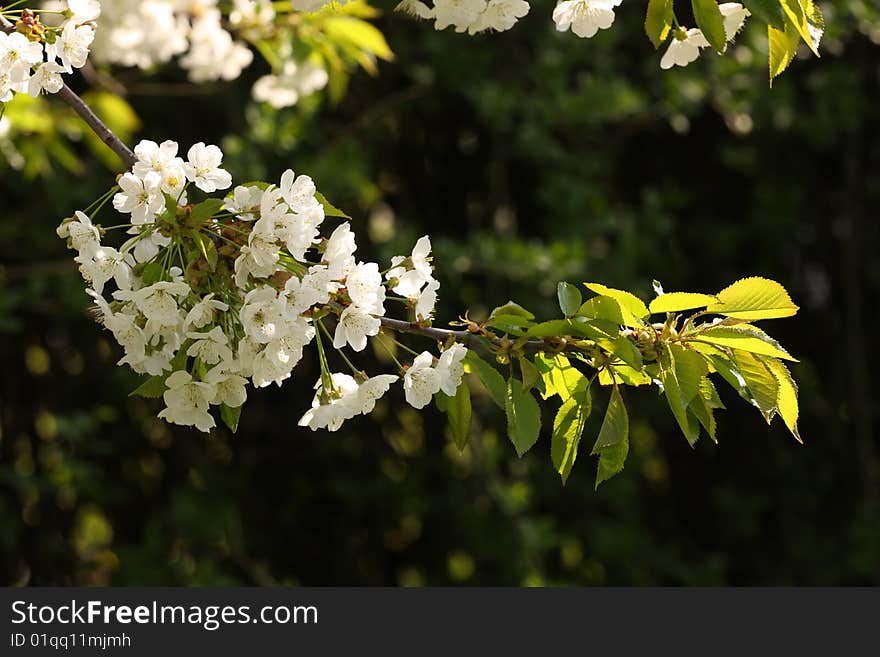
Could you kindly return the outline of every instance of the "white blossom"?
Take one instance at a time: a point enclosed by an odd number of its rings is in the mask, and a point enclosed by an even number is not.
[[[511,29],[517,21],[527,15],[530,9],[529,3],[524,0],[488,0],[486,7],[476,22],[471,25],[468,30],[469,34],[474,34],[485,30],[504,31]]]
[[[194,305],[187,314],[184,321],[184,329],[195,328],[200,328],[213,321],[215,312],[225,312],[229,307],[227,304],[214,298],[214,293],[209,293]]]
[[[379,375],[369,378],[360,384],[357,393],[357,407],[360,413],[365,415],[370,413],[374,410],[376,402],[379,399],[385,394],[391,385],[400,378],[396,375]]]
[[[79,269],[85,279],[90,282],[97,293],[101,294],[104,286],[109,280],[113,279],[121,290],[128,290],[131,285],[131,274],[129,264],[124,260],[124,256],[112,247],[101,247],[81,253],[75,260],[80,265]]]
[[[191,291],[190,286],[183,282],[159,281],[149,286],[129,291],[119,291],[113,294],[118,299],[133,302],[140,312],[157,327],[174,327],[179,323],[181,311],[178,298],[187,296]]]
[[[68,20],[53,44],[48,44],[46,48],[47,54],[50,60],[59,59],[64,70],[69,73],[84,66],[89,53],[89,49],[94,39],[95,31],[90,24],[79,24],[73,20]]]
[[[284,305],[280,303],[273,288],[266,286],[260,286],[250,291],[246,296],[240,312],[240,319],[246,334],[255,341],[264,344],[281,337],[284,325]]]
[[[126,173],[121,176],[117,183],[122,190],[113,196],[113,205],[116,210],[122,213],[130,213],[132,223],[139,225],[153,222],[157,214],[165,210],[165,200],[161,188],[162,178],[158,173],[151,171],[141,178],[132,173]]]
[[[335,332],[333,346],[338,349],[343,347],[347,344],[356,351],[361,351],[367,346],[367,337],[377,335],[381,326],[380,320],[356,305],[352,305],[345,308],[341,314]]]
[[[558,3],[554,9],[552,16],[558,31],[565,31],[569,29],[578,36],[584,38],[593,37],[599,30],[610,28],[615,19],[614,8],[620,5],[621,0],[565,0]]]
[[[672,39],[670,44],[660,63],[661,68],[665,70],[676,66],[686,66],[697,59],[700,53],[700,49],[710,46],[708,42],[700,29],[696,28],[691,28],[685,33],[684,38],[676,37]]]
[[[93,21],[97,19],[101,13],[101,6],[99,0],[67,0],[67,4],[74,20],[79,23],[83,23]]]
[[[31,96],[36,98],[44,91],[50,93],[57,93],[62,87],[64,83],[60,74],[64,71],[63,67],[54,62],[45,62],[38,65],[28,81],[27,93]]]
[[[468,349],[461,344],[455,343],[448,349],[442,353],[438,362],[436,369],[440,376],[440,388],[447,396],[454,396],[461,382],[464,372],[464,368],[462,362],[467,354]]]
[[[414,311],[416,317],[425,320],[430,320],[433,316],[437,299],[437,292],[440,286],[439,282],[432,279],[419,295],[416,300]]]
[[[245,378],[235,373],[235,364],[230,362],[223,362],[207,372],[203,380],[214,387],[215,393],[209,403],[217,405],[223,404],[231,408],[236,408],[243,405],[247,397],[246,386],[247,382]]]
[[[332,432],[338,430],[346,420],[351,418],[359,413],[361,402],[358,398],[358,385],[352,376],[334,372],[331,376],[332,390],[324,390],[322,380],[318,381],[315,387],[318,391],[312,403],[312,408],[303,415],[299,422],[299,426],[309,426],[313,431],[323,427]],[[326,395],[330,398],[323,404],[321,398]]]
[[[280,74],[268,74],[261,77],[256,81],[252,89],[253,99],[259,102],[265,102],[278,109],[296,105],[300,99],[326,87],[330,77],[325,69],[310,62],[303,62],[287,61],[284,65]]]
[[[229,188],[232,183],[231,175],[225,170],[220,167],[223,155],[221,150],[215,145],[206,145],[201,141],[190,148],[187,155],[187,161],[184,166],[187,179],[194,183],[200,190],[209,193]]]
[[[452,25],[456,32],[464,32],[479,21],[481,15],[486,8],[487,4],[486,0],[434,0],[435,29],[442,30]]]
[[[234,214],[239,219],[245,221],[255,221],[259,212],[263,195],[263,190],[256,186],[236,186],[231,196],[227,196],[224,201],[227,209]]]
[[[346,276],[346,288],[352,303],[375,315],[384,316],[385,289],[382,283],[382,277],[376,263],[365,263],[361,262]]]
[[[429,404],[434,395],[441,390],[442,377],[439,371],[433,367],[433,357],[429,352],[425,351],[416,357],[412,365],[406,370],[403,383],[406,401],[416,409],[420,409]]]
[[[196,358],[209,365],[214,365],[222,361],[230,361],[233,357],[233,353],[228,344],[228,339],[221,326],[216,326],[206,333],[190,332],[186,336],[194,341],[187,351],[187,355]]]
[[[69,239],[74,249],[80,252],[92,252],[100,246],[100,234],[98,229],[86,214],[81,211],[76,211],[73,219],[67,220],[61,223],[55,232],[63,239]]]
[[[159,413],[159,417],[175,424],[194,426],[205,433],[215,426],[215,421],[208,411],[211,400],[215,397],[216,391],[215,386],[206,382],[195,380],[187,371],[175,371],[165,381],[167,389],[163,396],[166,408]]]

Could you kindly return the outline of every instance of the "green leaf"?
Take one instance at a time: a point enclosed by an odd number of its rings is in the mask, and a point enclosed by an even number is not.
[[[714,409],[724,409],[725,407],[719,396],[713,382],[708,377],[704,377],[700,383],[700,395],[706,402],[709,408]]]
[[[476,374],[485,387],[494,403],[503,410],[505,410],[507,393],[507,385],[501,374],[490,364],[480,358],[474,350],[468,350],[465,361],[470,367],[472,372]]]
[[[526,334],[527,337],[555,337],[581,335],[582,331],[579,324],[583,323],[576,320],[560,319],[555,320],[551,320],[530,326]]]
[[[644,371],[635,369],[627,365],[612,365],[612,366],[601,370],[598,375],[598,379],[601,385],[611,385],[615,383],[636,386],[647,385],[652,383],[652,378]]]
[[[330,203],[322,193],[316,191],[315,197],[323,207],[325,216],[332,217],[339,217],[347,220],[351,220],[350,216]]]
[[[743,378],[752,398],[753,403],[758,407],[768,424],[777,411],[777,402],[779,395],[779,382],[761,358],[745,351],[733,351],[733,359],[738,371]]]
[[[586,421],[591,411],[591,398],[587,380],[583,379],[571,396],[563,402],[554,420],[553,431],[551,443],[551,458],[554,466],[562,477],[563,485],[567,481],[577,456],[577,451]]]
[[[232,433],[236,433],[239,422],[242,409],[242,406],[234,407],[230,407],[225,404],[220,404],[220,415],[221,419],[232,432]]]
[[[690,412],[704,428],[712,441],[717,443],[716,430],[716,422],[714,416],[714,412],[705,399],[697,395],[688,407],[689,414]]]
[[[683,403],[686,407],[698,393],[700,388],[700,382],[708,372],[708,366],[705,360],[700,354],[681,345],[672,343],[668,346],[673,358],[674,368]]]
[[[597,440],[592,452],[600,456],[595,487],[620,472],[623,468],[628,451],[628,438],[629,424],[627,412],[621,395],[618,388],[614,386]]]
[[[688,420],[687,405],[684,399],[680,385],[676,375],[676,365],[674,356],[668,348],[661,353],[660,361],[662,365],[660,376],[667,402],[679,426],[690,445],[693,446],[699,438],[699,428],[694,432],[694,425]]]
[[[610,399],[598,437],[593,449],[593,454],[599,454],[603,449],[617,445],[627,437],[629,425],[626,409],[618,387],[613,387],[611,393]]]
[[[462,452],[467,444],[469,438],[472,416],[472,411],[470,393],[467,383],[463,381],[456,390],[456,395],[451,397],[442,392],[435,394],[435,400],[438,408],[446,413],[454,443]]]
[[[718,4],[715,0],[692,0],[692,4],[695,21],[712,47],[720,54],[726,50],[727,36],[724,25],[724,19]]]
[[[619,302],[612,298],[607,296],[597,296],[586,301],[578,310],[577,315],[589,319],[599,319],[612,322],[617,325],[625,324],[632,316],[629,312],[625,319],[624,312]]]
[[[579,370],[572,366],[567,357],[562,354],[556,354],[551,357],[543,353],[535,356],[535,366],[544,383],[544,391],[541,395],[545,400],[557,394],[563,402],[570,398],[574,392],[586,384],[586,378]]]
[[[531,327],[532,322],[524,316],[509,314],[499,314],[490,318],[484,325],[499,331],[512,334],[518,336],[526,332]]]
[[[643,362],[641,353],[632,341],[627,337],[619,334],[617,337],[610,340],[599,338],[594,339],[599,346],[618,358],[628,365],[637,370],[641,369]]]
[[[505,411],[507,416],[509,438],[513,444],[519,457],[523,456],[537,441],[541,429],[540,409],[537,402],[530,392],[526,390],[518,379],[511,377],[507,384]]]
[[[811,1],[801,0],[780,0],[781,5],[787,19],[797,31],[798,33],[814,54],[819,58],[818,45],[822,35],[822,31],[818,31],[818,37],[812,30],[816,29],[816,22],[821,21],[824,30],[824,22],[821,18],[821,14]],[[808,16],[805,6],[809,5],[813,15],[812,26]]]
[[[693,340],[705,342],[713,345],[737,349],[797,362],[790,354],[781,347],[778,342],[764,333],[751,326],[732,326],[728,327],[715,327],[704,330],[694,335]]]
[[[215,270],[218,259],[218,256],[215,244],[211,239],[207,238],[196,231],[192,231],[192,235],[193,239],[196,243],[202,255],[208,263],[211,271]]]
[[[644,323],[642,320],[646,319],[650,314],[643,301],[631,293],[626,291],[607,287],[601,284],[595,283],[583,283],[587,288],[600,295],[610,297],[618,302],[624,314],[624,324],[628,326],[638,326]]]
[[[560,308],[566,317],[570,317],[576,314],[582,303],[582,296],[578,288],[566,282],[559,282],[557,286],[557,292]]]
[[[785,21],[785,14],[779,0],[741,0],[746,8],[759,20],[779,30],[784,29]]]
[[[768,25],[769,63],[770,83],[772,88],[773,79],[779,76],[789,65],[795,56],[800,42],[800,36],[790,22],[786,22],[785,28],[781,30]]]
[[[518,358],[522,375],[523,384],[526,390],[531,390],[537,381],[538,373],[536,366],[531,363],[527,358],[522,356]]]
[[[489,320],[502,316],[514,316],[531,321],[535,319],[535,315],[518,304],[512,301],[508,301],[507,303],[501,306],[497,307],[490,313]]]
[[[649,309],[652,314],[656,314],[681,311],[701,308],[718,302],[717,296],[704,294],[680,292],[671,292],[657,297],[650,302]]]
[[[322,28],[327,37],[334,41],[343,45],[348,44],[387,61],[393,60],[394,56],[382,32],[373,25],[365,21],[356,18],[345,16],[332,16],[323,21]]]
[[[143,286],[149,286],[161,280],[164,273],[164,269],[160,263],[156,262],[151,262],[145,265],[141,273],[141,277]]]
[[[656,49],[665,41],[673,24],[673,0],[649,0],[645,22],[645,29],[646,33]]]
[[[210,198],[194,206],[191,211],[191,218],[202,223],[214,216],[223,206],[224,202],[222,199],[214,198]]]
[[[134,390],[128,396],[138,396],[148,398],[161,398],[166,390],[165,381],[168,375],[164,373],[163,374],[149,377]]]
[[[798,400],[798,388],[788,369],[781,361],[774,359],[763,359],[764,364],[776,378],[779,385],[778,389],[777,404],[779,414],[790,431],[797,441],[802,443],[797,424],[799,415]]]

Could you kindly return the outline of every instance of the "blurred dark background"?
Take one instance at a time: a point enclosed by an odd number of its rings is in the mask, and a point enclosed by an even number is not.
[[[783,282],[802,309],[798,317],[764,325],[802,361],[792,369],[801,387],[801,447],[778,421],[768,428],[758,412],[724,389],[718,446],[702,441],[691,450],[655,389],[628,390],[633,445],[625,471],[594,492],[595,461],[584,447],[565,488],[550,464],[549,431],[521,461],[506,438],[503,415],[484,397],[476,397],[472,443],[461,455],[451,444],[438,411],[415,412],[396,388],[371,417],[348,422],[338,434],[314,433],[296,427],[319,371],[311,354],[285,385],[251,392],[236,436],[223,429],[208,436],[158,421],[158,403],[126,396],[137,377],[116,365],[121,349],[89,319],[82,282],[53,228],[112,184],[113,173],[80,144],[67,168],[52,159],[54,142],[37,134],[22,148],[47,158],[41,171],[13,169],[8,144],[0,161],[0,358],[0,584],[232,585],[283,584],[847,585],[880,583],[880,460],[872,366],[878,330],[874,308],[880,287],[877,219],[880,191],[880,12],[868,2],[823,2],[829,24],[821,60],[801,58],[768,90],[765,36],[751,25],[725,58],[707,54],[688,68],[665,72],[642,31],[643,9],[623,2],[615,26],[587,41],[555,32],[546,0],[509,32],[470,38],[389,14],[378,21],[398,57],[375,77],[356,75],[339,106],[316,101],[280,113],[249,102],[249,85],[263,70],[257,65],[238,83],[199,91],[194,97],[131,93],[127,98],[141,119],[137,137],[222,143],[235,180],[274,179],[287,167],[312,175],[325,195],[353,216],[362,258],[383,259],[408,250],[419,235],[431,234],[442,288],[438,317],[452,319],[468,309],[475,315],[512,298],[549,316],[556,313],[555,282],[592,280],[649,294],[653,277],[670,290],[716,291],[741,276],[761,275]],[[368,350],[358,362],[376,372],[389,366]],[[178,80],[172,69],[152,80]]]

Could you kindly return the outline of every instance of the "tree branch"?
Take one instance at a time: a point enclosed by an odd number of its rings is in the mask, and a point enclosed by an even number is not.
[[[84,121],[100,139],[118,155],[129,169],[138,160],[134,154],[101,120],[82,99],[65,84],[58,94]],[[466,330],[455,330],[421,326],[417,323],[381,316],[380,321],[383,328],[398,332],[428,337],[442,343],[451,339],[470,347],[475,346],[478,335]],[[562,341],[551,341],[544,339],[528,340],[522,347],[525,351],[533,353],[551,351],[573,351],[589,353],[580,346]],[[0,29],[8,33],[14,32],[15,26],[7,19],[0,14]],[[504,339],[487,336],[488,341],[497,346],[504,346]]]
[[[65,83],[57,95],[73,109],[102,141],[121,158],[127,168],[131,168],[136,161],[136,156],[104,123],[78,95]],[[0,29],[7,33],[14,33],[14,24],[0,14]]]

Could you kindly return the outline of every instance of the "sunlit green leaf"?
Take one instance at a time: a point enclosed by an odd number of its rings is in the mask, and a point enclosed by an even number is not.
[[[561,476],[564,485],[568,478],[577,456],[577,451],[586,421],[591,411],[591,400],[588,382],[584,378],[578,386],[561,406],[554,420],[553,431],[551,443],[551,457],[554,466]]]
[[[755,320],[787,317],[795,315],[799,308],[792,301],[784,287],[775,281],[759,277],[751,277],[737,281],[717,294],[718,302],[707,307],[708,312],[715,313],[746,320]]]
[[[736,364],[737,370],[743,378],[751,394],[753,402],[759,409],[769,424],[773,416],[777,411],[777,402],[779,395],[779,382],[761,358],[749,352],[733,350],[733,360]]]
[[[792,434],[798,442],[802,442],[798,428],[799,407],[798,402],[798,390],[797,385],[787,367],[780,360],[770,358],[763,361],[765,365],[777,379],[778,385],[777,407],[779,414]]]
[[[694,309],[701,308],[718,301],[716,296],[704,294],[680,292],[670,292],[657,297],[650,302],[649,309],[652,314],[675,312]]]
[[[614,289],[598,283],[587,283],[583,284],[592,291],[600,295],[610,297],[619,303],[624,315],[624,320],[622,323],[628,326],[637,326],[643,324],[643,320],[647,318],[650,314],[646,305],[637,297],[631,293],[623,290]]]
[[[753,327],[741,326],[733,326],[729,327],[715,327],[702,331],[694,336],[693,340],[705,342],[715,345],[737,349],[797,362],[792,356],[780,346],[778,342]]]

